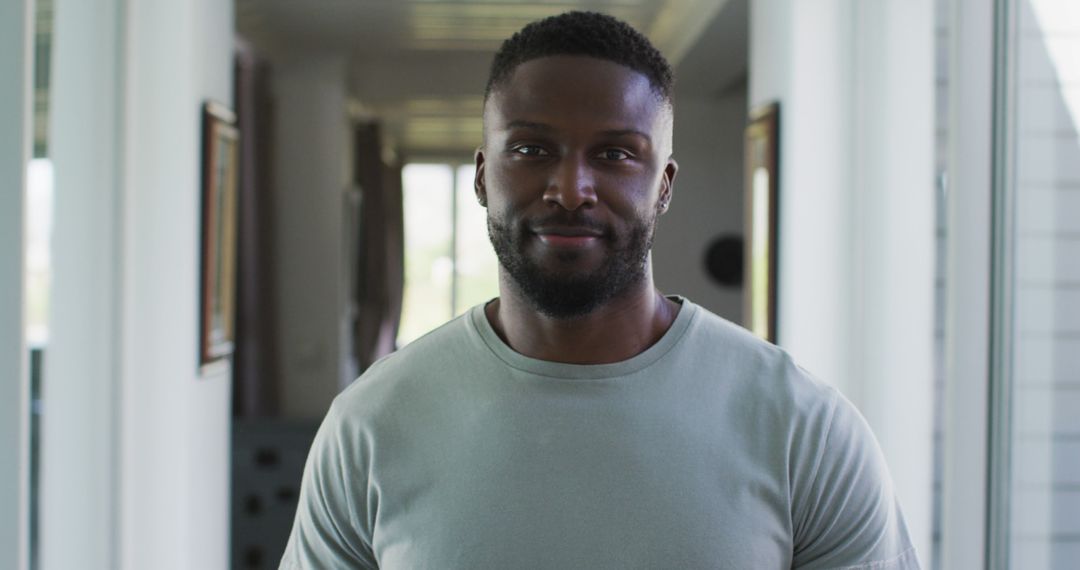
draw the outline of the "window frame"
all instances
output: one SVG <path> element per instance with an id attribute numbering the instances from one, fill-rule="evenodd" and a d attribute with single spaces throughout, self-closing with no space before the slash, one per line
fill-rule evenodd
<path id="1" fill-rule="evenodd" d="M 987 473 L 986 568 L 997 569 L 1010 567 L 1013 373 L 1015 249 L 1016 159 L 1015 153 L 1017 64 L 1016 60 L 1018 20 L 1017 0 L 994 0 L 993 28 L 992 151 L 990 297 L 990 335 L 988 415 Z"/>

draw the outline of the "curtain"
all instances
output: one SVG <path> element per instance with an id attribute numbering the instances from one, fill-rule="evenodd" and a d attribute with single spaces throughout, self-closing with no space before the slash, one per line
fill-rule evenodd
<path id="1" fill-rule="evenodd" d="M 238 198 L 237 267 L 235 348 L 233 358 L 233 412 L 236 417 L 265 417 L 277 414 L 280 388 L 280 364 L 276 356 L 277 326 L 274 303 L 276 289 L 272 264 L 272 221 L 273 209 L 269 170 L 272 150 L 272 106 L 269 83 L 269 69 L 266 63 L 258 58 L 246 44 L 238 40 L 234 74 L 235 102 L 240 133 L 240 164 Z"/>
<path id="2" fill-rule="evenodd" d="M 404 244 L 403 225 L 401 167 L 397 160 L 384 160 L 379 127 L 376 123 L 363 123 L 355 126 L 354 151 L 355 181 L 361 192 L 360 212 L 359 251 L 355 281 L 358 312 L 354 325 L 354 344 L 355 356 L 361 372 L 379 358 L 393 351 L 400 320 L 404 280 L 403 249 Z"/>

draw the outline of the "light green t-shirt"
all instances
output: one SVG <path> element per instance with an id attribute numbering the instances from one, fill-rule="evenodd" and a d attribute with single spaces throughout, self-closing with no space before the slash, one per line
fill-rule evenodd
<path id="1" fill-rule="evenodd" d="M 335 400 L 314 441 L 305 470 L 297 515 L 282 563 L 282 569 L 381 568 L 385 570 L 650 569 L 919 568 L 882 455 L 864 419 L 838 392 L 796 367 L 786 353 L 682 298 L 682 307 L 670 330 L 652 347 L 625 362 L 599 365 L 577 365 L 540 361 L 516 353 L 499 339 L 479 306 L 375 364 Z"/>

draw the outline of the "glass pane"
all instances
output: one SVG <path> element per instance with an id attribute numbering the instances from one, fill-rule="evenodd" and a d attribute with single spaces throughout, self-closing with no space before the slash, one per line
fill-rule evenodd
<path id="1" fill-rule="evenodd" d="M 50 240 L 52 221 L 53 185 L 53 174 L 52 163 L 49 159 L 40 158 L 31 160 L 27 173 L 28 190 L 27 195 L 27 246 L 26 263 L 27 343 L 32 348 L 45 348 L 48 337 L 49 294 L 51 277 Z"/>
<path id="2" fill-rule="evenodd" d="M 475 196 L 473 181 L 475 170 L 474 165 L 463 165 L 457 168 L 457 214 L 456 267 L 457 287 L 454 311 L 455 315 L 460 314 L 472 306 L 490 300 L 498 295 L 498 262 L 488 237 L 486 221 L 486 210 L 479 205 Z"/>
<path id="3" fill-rule="evenodd" d="M 1011 358 L 1012 366 L 1011 392 L 1010 567 L 1016 569 L 1038 568 L 1055 569 L 1075 568 L 1080 557 L 1080 136 L 1080 2 L 1057 0 L 1018 0 L 1014 57 L 1016 62 L 1014 153 L 1015 212 L 1013 244 L 1014 260 Z"/>
<path id="4" fill-rule="evenodd" d="M 452 219 L 453 169 L 447 164 L 408 164 L 403 170 L 404 231 L 405 237 L 405 284 L 401 324 L 398 336 L 398 345 L 403 346 L 448 320 L 451 316 L 453 267 L 452 252 Z"/>

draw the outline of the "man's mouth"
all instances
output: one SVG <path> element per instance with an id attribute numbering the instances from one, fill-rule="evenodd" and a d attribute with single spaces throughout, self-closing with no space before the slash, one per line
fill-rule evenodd
<path id="1" fill-rule="evenodd" d="M 536 228 L 533 231 L 538 237 L 541 242 L 548 246 L 564 248 L 577 248 L 590 246 L 598 241 L 604 233 L 596 229 L 583 226 L 561 226 L 549 225 Z"/>

